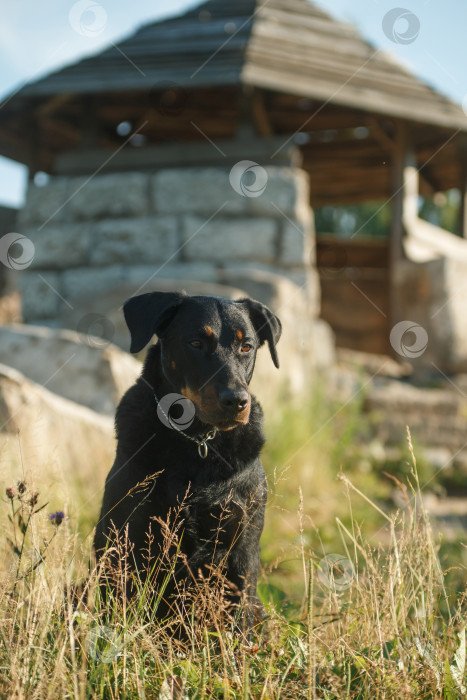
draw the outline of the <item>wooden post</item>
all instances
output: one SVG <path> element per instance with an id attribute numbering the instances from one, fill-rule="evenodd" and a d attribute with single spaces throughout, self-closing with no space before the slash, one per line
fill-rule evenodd
<path id="1" fill-rule="evenodd" d="M 238 120 L 236 134 L 236 138 L 240 141 L 245 139 L 250 140 L 256 138 L 253 114 L 253 100 L 254 90 L 252 86 L 244 85 L 240 87 L 238 94 Z"/>
<path id="2" fill-rule="evenodd" d="M 459 151 L 460 161 L 460 185 L 459 183 L 460 195 L 459 221 L 458 225 L 459 235 L 464 238 L 467 238 L 467 141 L 464 136 L 461 142 Z"/>
<path id="3" fill-rule="evenodd" d="M 39 138 L 40 138 L 38 126 L 36 121 L 30 116 L 27 139 L 28 137 L 28 160 L 27 164 L 28 170 L 28 182 L 32 182 L 36 173 L 40 168 L 39 163 Z"/>
<path id="4" fill-rule="evenodd" d="M 391 195 L 392 217 L 389 250 L 389 330 L 400 320 L 397 287 L 398 282 L 396 273 L 397 263 L 403 258 L 403 245 L 404 227 L 403 222 L 406 205 L 411 203 L 407 199 L 406 166 L 414 166 L 415 160 L 410 147 L 410 136 L 407 124 L 403 122 L 396 122 L 396 128 L 392 164 L 392 191 Z M 413 198 L 413 192 L 408 196 Z"/>
<path id="5" fill-rule="evenodd" d="M 99 128 L 97 114 L 97 98 L 93 95 L 87 95 L 82 102 L 82 120 L 81 124 L 82 132 L 80 144 L 80 150 L 95 148 L 98 143 Z"/>

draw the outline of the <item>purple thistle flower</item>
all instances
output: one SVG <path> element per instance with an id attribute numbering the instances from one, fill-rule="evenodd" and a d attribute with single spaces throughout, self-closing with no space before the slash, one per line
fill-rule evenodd
<path id="1" fill-rule="evenodd" d="M 7 487 L 5 491 L 7 498 L 10 498 L 8 499 L 13 500 L 16 495 L 16 491 L 15 490 L 13 487 Z"/>
<path id="2" fill-rule="evenodd" d="M 56 512 L 49 515 L 49 520 L 55 524 L 57 526 L 59 526 L 65 518 L 65 515 L 63 511 L 56 511 Z"/>

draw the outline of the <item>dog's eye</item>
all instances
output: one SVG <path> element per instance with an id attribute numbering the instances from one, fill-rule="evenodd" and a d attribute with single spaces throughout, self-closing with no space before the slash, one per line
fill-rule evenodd
<path id="1" fill-rule="evenodd" d="M 244 343 L 241 347 L 241 352 L 244 353 L 249 353 L 253 348 L 253 346 L 252 345 L 248 343 Z"/>
<path id="2" fill-rule="evenodd" d="M 193 347 L 194 348 L 198 349 L 202 348 L 202 343 L 201 341 L 197 339 L 194 339 L 189 341 L 189 345 Z"/>

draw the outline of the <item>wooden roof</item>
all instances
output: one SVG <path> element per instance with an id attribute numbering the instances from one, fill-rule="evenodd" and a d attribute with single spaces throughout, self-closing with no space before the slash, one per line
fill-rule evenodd
<path id="1" fill-rule="evenodd" d="M 180 16 L 144 26 L 127 39 L 91 57 L 78 62 L 27 85 L 18 93 L 18 97 L 49 96 L 65 93 L 87 93 L 120 90 L 135 91 L 154 87 L 161 81 L 172 81 L 185 88 L 245 84 L 322 100 L 396 117 L 467 130 L 467 118 L 462 109 L 415 77 L 389 56 L 362 39 L 354 28 L 329 16 L 305 0 L 209 0 Z"/>
<path id="2" fill-rule="evenodd" d="M 118 133 L 117 126 L 126 121 L 145 138 L 145 148 L 187 141 L 229 141 L 238 135 L 240 126 L 250 119 L 257 135 L 287 138 L 298 131 L 306 170 L 311 174 L 311 196 L 314 204 L 358 201 L 388 197 L 392 191 L 390 166 L 394 147 L 395 122 L 402 120 L 412 124 L 413 144 L 426 192 L 458 186 L 461 177 L 459 132 L 467 132 L 467 118 L 461 108 L 419 80 L 390 57 L 364 41 L 351 26 L 335 20 L 306 0 L 209 0 L 182 15 L 146 25 L 118 44 L 24 86 L 0 106 L 0 154 L 28 164 L 32 172 L 40 169 L 57 174 L 70 153 L 81 152 L 85 163 L 86 148 L 111 155 L 127 138 Z M 107 167 L 116 167 L 119 158 L 112 158 Z M 157 152 L 151 162 L 157 167 Z M 169 106 L 163 102 L 168 92 Z"/>

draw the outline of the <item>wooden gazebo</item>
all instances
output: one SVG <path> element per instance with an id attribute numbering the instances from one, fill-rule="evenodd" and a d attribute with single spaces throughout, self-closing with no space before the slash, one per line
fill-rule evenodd
<path id="1" fill-rule="evenodd" d="M 378 249 L 376 281 L 379 286 L 402 251 L 404 191 L 404 169 L 409 163 L 419 170 L 421 195 L 458 187 L 465 194 L 467 178 L 465 143 L 467 118 L 462 109 L 419 80 L 389 56 L 364 41 L 353 28 L 330 17 L 306 0 L 238 0 L 234 3 L 210 0 L 180 16 L 143 26 L 136 33 L 112 47 L 26 85 L 0 107 L 0 154 L 28 165 L 31 177 L 40 170 L 53 175 L 78 175 L 91 173 L 217 163 L 238 160 L 238 154 L 248 152 L 252 158 L 278 164 L 298 156 L 310 177 L 310 203 L 312 207 L 376 200 L 391 200 L 394 210 L 391 239 L 382 252 Z M 387 321 L 382 317 L 365 342 L 364 335 L 355 341 L 331 319 L 334 306 L 327 306 L 327 287 L 336 281 L 330 274 L 323 282 L 323 310 L 345 343 L 377 351 L 387 349 Z M 459 231 L 463 236 L 467 230 L 466 208 L 463 203 Z M 389 295 L 383 296 L 388 318 L 394 316 Z M 349 254 L 349 266 L 359 267 L 353 252 Z"/>

